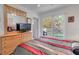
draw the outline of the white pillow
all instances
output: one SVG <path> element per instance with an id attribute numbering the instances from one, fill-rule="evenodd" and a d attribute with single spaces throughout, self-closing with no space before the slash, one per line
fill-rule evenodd
<path id="1" fill-rule="evenodd" d="M 72 50 L 77 49 L 79 49 L 79 42 L 73 42 L 72 45 Z"/>

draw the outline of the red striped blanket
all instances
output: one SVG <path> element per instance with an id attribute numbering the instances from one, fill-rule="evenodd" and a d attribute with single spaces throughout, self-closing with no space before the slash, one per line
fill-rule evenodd
<path id="1" fill-rule="evenodd" d="M 55 39 L 55 38 L 49 38 L 49 37 L 48 38 L 47 37 L 41 37 L 40 39 L 35 39 L 23 44 L 19 45 L 19 47 L 22 47 L 20 49 L 25 49 L 25 51 L 27 51 L 30 52 L 31 54 L 33 54 L 33 55 L 72 55 L 73 54 L 71 50 L 72 50 L 72 48 L 71 45 L 67 45 L 67 42 L 68 44 L 72 44 L 72 41 L 69 41 L 69 40 L 59 40 L 59 39 Z M 53 40 L 56 40 L 57 43 L 55 43 L 55 41 L 53 42 Z M 28 55 L 28 53 L 26 53 Z M 64 43 L 61 42 L 64 42 Z M 58 41 L 58 42 L 57 41 Z M 64 44 L 65 43 L 65 44 Z M 17 51 L 17 50 L 16 50 Z"/>

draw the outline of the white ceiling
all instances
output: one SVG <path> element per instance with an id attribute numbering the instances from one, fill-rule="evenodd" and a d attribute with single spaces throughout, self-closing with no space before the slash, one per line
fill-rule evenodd
<path id="1" fill-rule="evenodd" d="M 34 11 L 38 13 L 41 13 L 46 12 L 52 10 L 54 10 L 58 8 L 62 8 L 68 5 L 66 4 L 40 4 L 40 7 L 37 7 L 38 4 L 19 4 L 22 6 L 26 8 L 30 8 L 29 9 Z"/>

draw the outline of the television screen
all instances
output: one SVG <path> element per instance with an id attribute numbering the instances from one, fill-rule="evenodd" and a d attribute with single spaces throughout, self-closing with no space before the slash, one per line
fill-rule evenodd
<path id="1" fill-rule="evenodd" d="M 31 24 L 25 23 L 18 23 L 20 24 L 16 24 L 16 30 L 19 31 L 27 31 L 31 30 Z"/>
<path id="2" fill-rule="evenodd" d="M 27 27 L 28 27 L 27 30 L 31 30 L 31 24 L 28 24 Z"/>

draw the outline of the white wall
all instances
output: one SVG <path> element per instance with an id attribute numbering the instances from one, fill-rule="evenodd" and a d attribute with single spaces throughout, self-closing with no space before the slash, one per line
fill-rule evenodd
<path id="1" fill-rule="evenodd" d="M 3 13 L 3 6 L 4 5 L 0 4 L 0 35 L 3 35 L 4 33 L 4 24 Z"/>
<path id="2" fill-rule="evenodd" d="M 40 19 L 41 21 L 43 17 L 52 16 L 52 17 L 58 15 L 64 15 L 66 18 L 66 23 L 65 21 L 66 25 L 66 30 L 65 28 L 66 32 L 66 39 L 74 40 L 78 40 L 79 42 L 79 5 L 70 5 L 69 7 L 61 8 L 63 9 L 59 9 L 52 11 L 54 10 L 41 14 L 40 15 Z M 75 22 L 73 23 L 68 23 L 68 16 L 75 16 Z M 40 30 L 41 32 L 41 29 Z"/>

